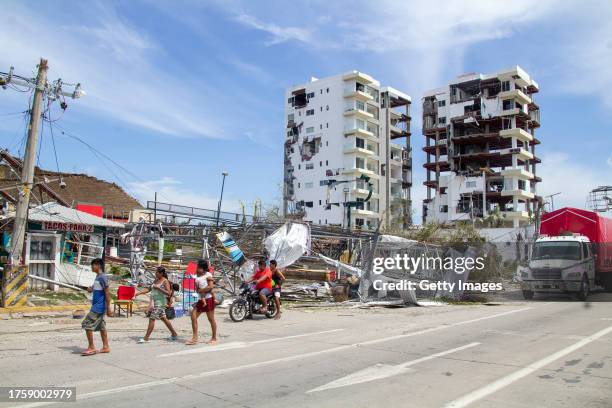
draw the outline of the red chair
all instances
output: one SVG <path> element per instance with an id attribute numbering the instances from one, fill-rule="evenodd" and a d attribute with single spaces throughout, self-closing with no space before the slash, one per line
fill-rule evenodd
<path id="1" fill-rule="evenodd" d="M 117 290 L 117 297 L 114 303 L 114 311 L 120 318 L 121 314 L 121 311 L 125 311 L 127 317 L 133 316 L 133 299 L 136 292 L 136 288 L 132 286 L 119 286 Z"/>

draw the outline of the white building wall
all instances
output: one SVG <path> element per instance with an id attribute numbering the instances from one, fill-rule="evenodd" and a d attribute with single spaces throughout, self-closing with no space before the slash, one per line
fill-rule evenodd
<path id="1" fill-rule="evenodd" d="M 358 191 L 355 179 L 363 173 L 369 176 L 375 192 L 363 210 L 352 208 L 351 226 L 355 226 L 356 219 L 362 219 L 366 227 L 374 228 L 381 217 L 385 203 L 380 207 L 380 194 L 384 185 L 380 175 L 380 164 L 384 157 L 384 151 L 381 147 L 382 138 L 377 140 L 365 134 L 346 135 L 350 131 L 359 128 L 368 129 L 377 135 L 381 135 L 380 121 L 355 111 L 362 106 L 366 112 L 368 104 L 381 115 L 380 98 L 376 97 L 365 100 L 363 96 L 348 98 L 344 95 L 355 90 L 357 81 L 370 87 L 372 92 L 378 94 L 380 90 L 379 83 L 366 75 L 355 79 L 345 80 L 346 73 L 293 86 L 285 91 L 285 125 L 291 116 L 297 125 L 301 124 L 297 141 L 290 146 L 292 150 L 288 156 L 293 167 L 293 179 L 294 192 L 293 199 L 288 201 L 288 213 L 294 212 L 296 203 L 304 202 L 305 220 L 318 225 L 335 225 L 346 226 L 344 202 L 367 198 L 367 186 L 363 185 Z M 305 107 L 294 107 L 288 102 L 294 91 L 302 89 L 310 96 Z M 304 157 L 300 151 L 303 140 L 318 140 L 318 151 L 310 158 Z M 356 148 L 356 138 L 363 140 L 365 151 L 361 150 L 350 153 L 346 150 Z M 347 181 L 329 188 L 325 183 L 330 180 Z M 358 159 L 367 171 L 361 172 L 355 170 Z M 401 178 L 401 164 L 399 173 L 392 171 Z M 313 110 L 313 114 L 306 113 Z"/>

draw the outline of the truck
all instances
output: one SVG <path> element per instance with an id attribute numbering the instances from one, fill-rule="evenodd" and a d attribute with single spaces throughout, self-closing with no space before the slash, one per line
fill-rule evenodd
<path id="1" fill-rule="evenodd" d="M 533 245 L 527 268 L 523 268 L 520 273 L 523 298 L 531 300 L 536 292 L 561 292 L 575 295 L 578 300 L 586 301 L 592 290 L 599 286 L 603 287 L 607 292 L 612 292 L 612 220 L 596 212 L 567 207 L 542 215 L 538 236 Z"/>

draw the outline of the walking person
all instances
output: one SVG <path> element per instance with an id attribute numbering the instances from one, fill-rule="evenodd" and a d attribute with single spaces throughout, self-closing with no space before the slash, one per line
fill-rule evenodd
<path id="1" fill-rule="evenodd" d="M 201 298 L 193 306 L 191 314 L 192 330 L 193 332 L 192 339 L 186 342 L 186 345 L 194 345 L 198 343 L 198 319 L 202 313 L 206 313 L 209 322 L 211 327 L 211 338 L 208 342 L 211 346 L 217 342 L 217 326 L 214 314 L 215 306 L 215 300 L 213 292 L 214 286 L 214 279 L 209 266 L 208 262 L 204 260 L 200 260 L 197 265 L 196 274 L 197 276 L 195 280 L 196 290 Z"/>
<path id="2" fill-rule="evenodd" d="M 284 275 L 281 270 L 277 268 L 277 260 L 270 260 L 270 269 L 272 273 L 272 277 L 273 283 L 272 291 L 274 295 L 274 300 L 276 308 L 276 313 L 273 319 L 277 320 L 281 318 L 281 304 L 280 300 L 281 294 L 281 287 L 284 280 L 286 279 Z"/>
<path id="3" fill-rule="evenodd" d="M 91 260 L 91 270 L 96 273 L 96 277 L 92 286 L 87 288 L 88 292 L 92 293 L 92 305 L 90 310 L 82 322 L 82 327 L 86 333 L 88 344 L 88 348 L 80 354 L 87 357 L 98 353 L 109 353 L 110 351 L 107 332 L 104 318 L 105 314 L 112 318 L 113 313 L 110 307 L 110 294 L 108 284 L 108 277 L 104 272 L 103 261 L 99 258 Z M 99 331 L 103 345 L 100 350 L 96 350 L 94 345 L 93 334 L 94 331 Z"/>
<path id="4" fill-rule="evenodd" d="M 160 266 L 156 270 L 154 282 L 147 288 L 136 294 L 135 297 L 143 294 L 150 293 L 151 302 L 147 311 L 146 315 L 149 319 L 147 330 L 145 336 L 137 341 L 140 343 L 148 343 L 151 335 L 155 327 L 155 320 L 161 320 L 166 326 L 171 334 L 170 340 L 175 341 L 179 337 L 166 315 L 165 310 L 168 303 L 168 297 L 172 295 L 173 291 L 171 284 L 167 278 L 167 274 L 164 267 Z"/>

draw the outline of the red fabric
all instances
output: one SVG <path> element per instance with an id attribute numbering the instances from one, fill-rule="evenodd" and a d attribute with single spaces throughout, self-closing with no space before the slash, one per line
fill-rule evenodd
<path id="1" fill-rule="evenodd" d="M 272 289 L 272 274 L 271 270 L 267 267 L 263 270 L 257 270 L 253 276 L 253 279 L 256 281 L 260 279 L 261 277 L 265 276 L 268 278 L 259 283 L 256 284 L 256 289 L 259 290 L 266 288 L 270 290 Z"/>
<path id="2" fill-rule="evenodd" d="M 201 313 L 209 311 L 213 311 L 215 308 L 215 302 L 214 295 L 213 297 L 205 299 L 201 299 L 197 302 L 192 305 L 195 309 L 195 310 Z"/>
<path id="3" fill-rule="evenodd" d="M 134 296 L 136 291 L 136 288 L 132 286 L 119 286 L 117 290 L 117 300 L 129 300 L 133 299 Z"/>
<path id="4" fill-rule="evenodd" d="M 556 236 L 568 233 L 578 233 L 587 237 L 593 243 L 597 243 L 597 259 L 596 270 L 599 272 L 612 272 L 612 219 L 602 216 L 595 212 L 574 208 L 566 207 L 543 215 L 540 228 L 540 234 L 545 234 L 551 236 Z"/>
<path id="5" fill-rule="evenodd" d="M 195 278 L 184 278 L 182 284 L 183 290 L 191 291 L 195 291 L 196 290 L 195 285 Z"/>
<path id="6" fill-rule="evenodd" d="M 189 262 L 186 269 L 185 274 L 195 275 L 196 273 L 197 267 L 197 263 L 195 262 Z"/>
<path id="7" fill-rule="evenodd" d="M 103 217 L 104 213 L 104 208 L 102 205 L 90 204 L 77 204 L 76 207 L 77 210 L 82 211 L 89 214 L 100 217 Z"/>

